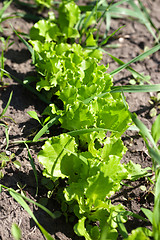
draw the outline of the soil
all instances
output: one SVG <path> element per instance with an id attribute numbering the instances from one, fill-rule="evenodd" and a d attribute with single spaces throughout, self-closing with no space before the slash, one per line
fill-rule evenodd
<path id="1" fill-rule="evenodd" d="M 13 96 L 9 107 L 5 115 L 13 119 L 5 118 L 4 120 L 8 125 L 10 142 L 26 139 L 36 131 L 38 124 L 35 120 L 31 119 L 27 112 L 33 110 L 40 116 L 46 106 L 39 98 L 12 79 L 4 77 L 5 86 L 0 88 L 0 112 L 2 112 L 6 105 L 12 90 Z M 41 147 L 41 144 L 30 147 L 30 151 L 38 173 L 39 187 L 38 197 L 35 197 L 36 189 L 36 184 L 34 174 L 28 156 L 28 152 L 24 145 L 14 145 L 10 144 L 6 152 L 8 155 L 15 154 L 14 160 L 20 161 L 21 166 L 19 170 L 14 166 L 13 162 L 9 162 L 3 170 L 4 177 L 0 181 L 0 183 L 17 190 L 18 188 L 17 183 L 23 187 L 23 191 L 32 199 L 38 200 L 46 196 L 47 191 L 41 184 L 42 174 L 41 172 L 42 168 L 38 162 L 37 158 L 37 154 Z M 112 20 L 112 28 L 110 32 L 115 31 L 119 27 L 125 25 L 109 43 L 112 44 L 120 44 L 120 47 L 107 49 L 108 52 L 125 62 L 127 62 L 144 51 L 145 47 L 152 47 L 155 43 L 153 38 L 144 25 L 136 21 L 123 18 L 125 19 Z M 13 32 L 9 23 L 18 31 L 28 33 L 30 28 L 34 25 L 34 21 L 23 18 L 14 18 L 9 21 L 6 21 L 1 25 L 6 28 L 3 34 L 4 37 L 11 36 L 9 42 L 14 41 L 14 44 L 5 51 L 5 68 L 9 73 L 22 80 L 33 74 L 35 70 L 31 63 L 31 58 L 30 54 L 24 45 Z M 2 191 L 0 195 L 0 239 L 5 240 L 12 239 L 11 230 L 12 223 L 17 223 L 22 231 L 22 240 L 45 239 L 37 226 L 24 209 L 9 195 L 7 191 Z M 131 187 L 122 187 L 121 191 L 111 199 L 114 204 L 121 203 L 130 211 L 142 215 L 141 206 L 153 210 L 153 202 L 154 198 L 150 190 L 151 185 L 147 181 L 145 177 L 141 179 L 129 184 Z M 66 223 L 65 216 L 52 220 L 45 212 L 29 203 L 31 209 L 39 221 L 43 226 L 55 239 L 66 240 L 84 239 L 74 235 L 73 230 L 73 223 Z M 127 146 L 128 150 L 122 161 L 126 162 L 130 160 L 141 165 L 143 167 L 152 167 L 152 162 L 146 150 L 144 142 L 137 132 L 129 131 L 123 136 L 124 144 Z M 152 107 L 149 102 L 150 98 L 150 93 L 130 93 L 125 94 L 130 110 L 136 113 L 139 117 L 146 125 L 150 129 L 155 117 L 151 118 L 149 113 Z M 160 68 L 160 51 L 142 61 L 131 65 L 137 71 L 151 76 L 151 84 L 159 84 Z M 143 2 L 150 11 L 150 15 L 152 20 L 156 26 L 160 30 L 159 0 L 152 1 L 148 0 Z M 114 85 L 129 84 L 129 80 L 133 78 L 126 69 L 114 76 Z M 126 225 L 128 232 L 140 226 L 144 226 L 144 222 L 136 219 L 130 218 Z M 119 67 L 108 55 L 104 54 L 103 63 L 109 65 L 108 73 Z M 30 13 L 30 9 L 21 7 L 13 1 L 7 12 L 22 12 Z M 5 153 L 6 142 L 4 126 L 1 126 L 0 139 L 0 151 Z M 60 206 L 53 200 L 48 203 L 47 207 L 52 211 L 60 211 Z M 139 186 L 146 185 L 147 191 L 143 192 Z M 2 6 L 2 1 L 0 1 L 0 9 Z M 0 44 L 0 52 L 2 47 Z"/>

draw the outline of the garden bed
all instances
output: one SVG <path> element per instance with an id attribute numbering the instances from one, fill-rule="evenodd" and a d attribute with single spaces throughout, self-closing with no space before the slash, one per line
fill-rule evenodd
<path id="1" fill-rule="evenodd" d="M 39 187 L 38 196 L 35 198 L 36 189 L 36 185 L 34 173 L 28 157 L 28 152 L 24 144 L 12 144 L 13 141 L 31 139 L 35 131 L 40 128 L 37 121 L 33 119 L 28 115 L 27 111 L 36 111 L 39 117 L 46 106 L 39 98 L 14 80 L 4 77 L 4 81 L 5 85 L 0 88 L 0 113 L 5 108 L 11 92 L 13 91 L 13 96 L 9 107 L 5 115 L 13 119 L 5 118 L 4 120 L 7 124 L 9 131 L 10 144 L 7 150 L 7 155 L 15 154 L 14 160 L 18 160 L 21 166 L 18 170 L 11 161 L 3 170 L 4 177 L 0 181 L 1 184 L 19 191 L 24 191 L 29 198 L 36 200 L 46 197 L 47 191 L 45 187 L 41 185 L 42 173 L 42 168 L 37 159 L 37 155 L 43 143 L 30 144 L 30 152 L 34 160 L 38 175 Z M 154 44 L 154 39 L 142 23 L 124 18 L 119 20 L 112 20 L 111 29 L 111 33 L 121 26 L 125 25 L 109 43 L 112 44 L 119 44 L 119 48 L 110 48 L 106 50 L 110 53 L 125 62 L 129 61 L 143 52 L 146 47 L 152 48 Z M 20 18 L 15 18 L 3 23 L 3 27 L 5 27 L 4 36 L 11 36 L 10 40 L 15 42 L 5 53 L 5 69 L 16 78 L 23 80 L 28 76 L 34 75 L 35 70 L 31 63 L 31 57 L 29 51 L 12 30 L 9 24 L 9 21 L 15 29 L 20 32 L 28 33 L 34 22 Z M 8 239 L 12 239 L 11 230 L 12 223 L 17 223 L 22 232 L 22 239 L 36 239 L 44 239 L 42 233 L 26 211 L 11 197 L 7 191 L 3 191 L 0 195 L 0 239 L 4 240 Z M 141 207 L 153 210 L 154 197 L 151 191 L 151 187 L 146 178 L 142 178 L 133 182 L 128 182 L 129 186 L 123 186 L 121 190 L 111 198 L 113 204 L 121 203 L 125 206 L 127 210 L 144 216 L 141 210 Z M 54 220 L 49 217 L 45 212 L 30 203 L 29 205 L 40 224 L 56 239 L 67 240 L 71 239 L 73 240 L 84 239 L 75 235 L 73 229 L 73 223 L 67 223 L 64 216 Z M 139 163 L 143 168 L 148 167 L 152 167 L 152 161 L 147 151 L 144 141 L 139 135 L 137 131 L 128 131 L 121 137 L 128 150 L 121 161 L 126 162 L 131 160 L 135 163 Z M 124 93 L 131 112 L 135 112 L 150 130 L 155 118 L 150 116 L 150 111 L 153 107 L 149 102 L 151 93 Z M 157 52 L 142 61 L 137 62 L 131 65 L 138 72 L 151 76 L 151 84 L 159 84 L 159 76 L 160 52 Z M 159 27 L 160 18 L 159 11 L 159 0 L 151 1 L 143 1 L 145 5 L 150 11 L 151 18 L 158 29 Z M 114 76 L 114 85 L 127 85 L 132 78 L 131 74 L 125 69 Z M 138 227 L 147 226 L 151 228 L 150 224 L 130 217 L 126 225 L 128 232 Z M 102 63 L 106 66 L 109 62 L 109 73 L 119 66 L 105 53 Z M 60 211 L 60 205 L 54 200 L 49 200 L 47 207 L 52 211 Z M 13 2 L 6 12 L 19 12 L 24 11 L 24 8 L 20 8 L 18 4 Z M 1 151 L 4 151 L 6 145 L 4 128 L 2 125 L 0 138 L 1 146 Z M 141 186 L 146 186 L 145 192 Z M 2 1 L 0 1 L 0 9 L 2 6 Z M 25 9 L 29 13 L 30 9 Z M 159 115 L 159 108 L 157 113 Z"/>

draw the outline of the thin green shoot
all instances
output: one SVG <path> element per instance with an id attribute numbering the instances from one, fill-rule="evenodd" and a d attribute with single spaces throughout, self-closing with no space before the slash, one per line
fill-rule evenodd
<path id="1" fill-rule="evenodd" d="M 55 117 L 45 124 L 41 130 L 39 131 L 33 139 L 33 142 L 36 142 L 41 136 L 45 134 L 48 129 L 54 124 L 58 122 L 58 119 L 62 116 L 59 115 Z"/>
<path id="2" fill-rule="evenodd" d="M 158 111 L 160 108 L 160 93 L 158 93 L 154 96 L 151 96 L 149 102 L 151 105 L 151 109 L 149 113 L 151 117 L 155 117 L 156 116 Z"/>
<path id="3" fill-rule="evenodd" d="M 5 62 L 4 56 L 4 52 L 2 49 L 0 60 L 0 65 L 3 70 L 4 68 L 4 60 Z M 3 84 L 3 79 L 4 73 L 2 70 L 0 73 L 0 80 L 2 86 Z"/>
<path id="4" fill-rule="evenodd" d="M 13 92 L 11 92 L 7 103 L 5 107 L 0 115 L 0 120 L 5 117 L 8 117 L 3 115 L 6 113 L 6 112 L 10 104 L 12 98 Z"/>
<path id="5" fill-rule="evenodd" d="M 37 219 L 31 210 L 28 205 L 25 201 L 25 200 L 37 206 L 46 212 L 50 216 L 54 219 L 60 217 L 61 213 L 59 212 L 52 213 L 51 211 L 42 205 L 25 196 L 26 195 L 22 195 L 14 190 L 15 189 L 9 188 L 1 184 L 0 187 L 0 193 L 2 190 L 2 188 L 6 189 L 13 198 L 25 209 L 35 222 L 40 229 L 43 234 L 46 238 L 48 240 L 55 240 L 51 236 L 42 226 L 38 221 Z"/>
<path id="6" fill-rule="evenodd" d="M 41 138 L 36 141 L 33 142 L 33 140 L 26 140 L 28 139 L 24 140 L 14 141 L 10 141 L 10 145 L 13 145 L 26 144 L 24 143 L 29 144 L 41 142 L 48 140 L 48 136 L 47 138 Z"/>
<path id="7" fill-rule="evenodd" d="M 38 121 L 40 124 L 41 125 L 43 126 L 43 124 L 40 120 L 36 112 L 34 111 L 28 111 L 27 114 L 28 112 L 29 116 Z"/>
<path id="8" fill-rule="evenodd" d="M 116 222 L 118 226 L 119 231 L 123 238 L 123 239 L 127 239 L 128 237 L 128 233 L 126 229 L 124 224 L 122 223 L 121 218 L 119 213 L 116 218 L 117 218 L 116 221 Z"/>
<path id="9" fill-rule="evenodd" d="M 11 232 L 14 239 L 15 240 L 20 240 L 22 236 L 21 230 L 20 230 L 19 226 L 15 223 L 13 223 L 11 228 Z"/>
<path id="10" fill-rule="evenodd" d="M 160 44 L 157 44 L 157 45 L 153 47 L 145 52 L 139 55 L 133 59 L 128 62 L 129 63 L 124 64 L 111 72 L 110 75 L 114 75 L 113 76 L 118 73 L 122 70 L 129 66 L 131 63 L 134 63 L 143 59 L 156 52 L 160 49 Z"/>
<path id="11" fill-rule="evenodd" d="M 148 76 L 145 76 L 139 73 L 131 67 L 129 66 L 125 68 L 130 72 L 131 72 L 131 73 L 135 79 L 139 79 L 144 82 L 150 83 L 148 79 Z M 111 54 L 107 52 L 108 55 L 116 62 L 121 66 L 125 64 L 124 62 Z"/>
<path id="12" fill-rule="evenodd" d="M 110 38 L 115 35 L 118 31 L 124 27 L 126 26 L 122 26 L 120 27 L 111 34 L 104 39 L 99 45 L 101 47 L 102 45 L 104 48 Z"/>
<path id="13" fill-rule="evenodd" d="M 80 129 L 73 131 L 68 132 L 66 133 L 74 137 L 78 135 L 89 133 L 96 132 L 104 131 L 109 132 L 107 131 L 114 132 L 118 133 L 119 132 L 114 130 L 102 128 L 89 128 L 87 129 Z"/>
<path id="14" fill-rule="evenodd" d="M 80 10 L 84 12 L 88 11 L 92 11 L 95 5 L 96 4 L 89 4 L 91 5 L 87 5 L 81 6 L 82 5 L 79 6 Z M 113 0 L 112 3 L 109 5 L 108 4 L 107 2 L 107 7 L 108 9 L 108 5 L 111 10 L 112 7 L 116 7 L 125 2 L 127 2 L 130 0 L 120 0 L 122 1 L 118 1 L 118 2 L 113 4 Z M 106 10 L 106 4 L 105 6 L 101 5 L 97 10 L 98 11 L 102 11 L 102 12 Z"/>
<path id="15" fill-rule="evenodd" d="M 154 206 L 153 211 L 149 210 L 150 209 L 141 208 L 141 209 L 146 216 L 148 218 L 152 225 L 152 236 L 155 240 L 159 240 L 160 236 L 160 227 L 159 229 L 160 215 L 159 211 L 160 205 L 160 187 L 159 189 L 160 181 L 160 174 L 158 174 L 156 183 L 155 187 L 155 191 Z"/>
<path id="16" fill-rule="evenodd" d="M 5 189 L 10 192 L 8 193 L 12 193 L 11 192 L 16 194 L 17 196 L 21 197 L 28 202 L 29 202 L 35 205 L 40 208 L 48 214 L 52 219 L 56 219 L 60 217 L 61 215 L 61 213 L 57 211 L 54 213 L 52 212 L 44 206 L 33 200 L 29 198 L 25 195 L 22 196 L 22 195 L 14 190 L 15 189 L 9 188 L 7 187 L 1 184 L 0 185 L 1 192 L 0 190 L 1 193 L 3 187 Z"/>
<path id="17" fill-rule="evenodd" d="M 153 85 L 133 85 L 119 86 L 115 86 L 111 87 L 111 90 L 97 95 L 94 95 L 84 100 L 83 99 L 83 103 L 87 104 L 96 97 L 103 97 L 109 93 L 110 91 L 110 93 L 125 92 L 155 92 L 160 91 L 160 84 L 155 84 Z"/>
<path id="18" fill-rule="evenodd" d="M 0 178 L 1 180 L 4 176 L 3 170 L 7 164 L 7 163 L 11 161 L 10 160 L 9 156 L 7 156 L 5 152 L 1 152 L 0 155 Z"/>
<path id="19" fill-rule="evenodd" d="M 151 25 L 156 31 L 157 34 L 159 31 L 158 29 L 153 22 L 149 14 L 147 9 L 146 8 L 143 4 L 141 0 L 138 0 L 139 4 L 139 5 L 143 11 L 144 13 L 146 18 L 147 18 Z"/>
<path id="20" fill-rule="evenodd" d="M 3 32 L 3 27 L 2 29 L 1 23 L 7 19 L 5 13 L 6 9 L 8 8 L 12 1 L 12 0 L 8 1 L 4 1 L 4 4 L 0 11 L 0 32 Z"/>
<path id="21" fill-rule="evenodd" d="M 135 113 L 131 113 L 128 109 L 126 105 L 126 103 L 123 92 L 122 93 L 123 101 L 125 106 L 129 113 L 132 120 L 137 127 L 140 131 L 140 133 L 144 140 L 149 153 L 152 159 L 153 164 L 153 168 L 157 177 L 157 172 L 159 173 L 160 159 L 160 152 L 156 144 L 155 140 L 149 130 L 144 124 L 141 120 L 139 120 Z M 154 128 L 156 128 L 157 126 Z M 153 133 L 153 130 L 152 131 Z"/>
<path id="22" fill-rule="evenodd" d="M 160 84 L 155 84 L 151 85 L 133 85 L 117 86 L 113 86 L 111 89 L 111 93 L 122 92 L 120 91 L 127 92 L 155 92 L 160 91 Z M 103 95 L 102 93 L 101 95 Z"/>
<path id="23" fill-rule="evenodd" d="M 8 148 L 9 142 L 9 138 L 8 127 L 6 123 L 1 119 L 6 118 L 11 118 L 9 119 L 13 120 L 11 117 L 5 116 L 5 114 L 8 108 L 12 98 L 13 92 L 11 92 L 9 98 L 9 99 L 5 107 L 0 115 L 0 121 L 3 123 L 0 123 L 1 126 L 5 127 L 6 142 L 6 150 Z"/>
<path id="24" fill-rule="evenodd" d="M 13 27 L 12 28 L 14 32 L 18 37 L 24 44 L 30 52 L 33 57 L 34 51 L 30 45 L 29 46 L 28 42 L 23 39 Z"/>
<path id="25" fill-rule="evenodd" d="M 4 54 L 7 49 L 14 43 L 13 40 L 10 44 L 9 42 L 10 36 L 8 36 L 6 40 L 4 37 L 0 37 L 0 39 L 2 43 L 2 48 L 0 60 L 0 66 L 3 70 L 0 70 L 0 81 L 3 87 L 4 83 L 3 82 L 3 77 L 6 76 L 7 76 L 4 71 L 3 72 L 4 68 L 4 64 L 6 59 L 5 60 Z"/>
<path id="26" fill-rule="evenodd" d="M 153 23 L 150 18 L 149 14 L 147 12 L 146 8 L 142 5 L 141 1 L 138 1 L 139 5 L 139 8 L 134 1 L 130 1 L 129 3 L 133 9 L 137 14 L 138 16 L 138 20 L 144 24 L 148 30 L 152 35 L 157 43 L 158 43 L 158 39 L 153 30 L 153 28 L 155 28 L 154 24 Z M 143 10 L 143 12 L 142 12 L 140 8 L 144 9 Z"/>
<path id="27" fill-rule="evenodd" d="M 28 152 L 28 156 L 30 163 L 32 167 L 35 178 L 36 184 L 36 194 L 35 194 L 37 197 L 38 193 L 38 177 L 37 172 L 34 161 L 30 152 L 30 150 L 27 144 L 28 143 L 24 143 L 26 147 Z"/>
<path id="28" fill-rule="evenodd" d="M 4 32 L 2 31 L 5 30 L 1 25 L 1 23 L 9 19 L 16 18 L 16 16 L 10 16 L 14 14 L 15 13 L 5 13 L 5 12 L 12 2 L 12 0 L 8 1 L 4 1 L 4 5 L 3 6 L 0 10 L 0 32 Z"/>
<path id="29" fill-rule="evenodd" d="M 10 46 L 14 44 L 14 42 L 13 40 L 10 44 L 9 41 L 11 36 L 9 36 L 5 39 L 4 37 L 0 37 L 0 41 L 2 42 L 3 46 L 2 47 L 3 51 L 6 51 Z"/>
<path id="30" fill-rule="evenodd" d="M 156 142 L 157 145 L 159 138 L 160 140 L 160 115 L 158 115 L 152 126 L 151 131 L 153 137 L 155 142 Z"/>
<path id="31" fill-rule="evenodd" d="M 38 221 L 37 219 L 31 210 L 28 205 L 24 200 L 21 194 L 20 196 L 17 192 L 9 190 L 10 195 L 25 209 L 35 222 L 40 229 L 43 234 L 46 238 L 48 240 L 54 240 L 51 236 L 42 226 Z"/>
<path id="32" fill-rule="evenodd" d="M 134 2 L 134 1 L 122 0 L 123 1 L 118 1 L 118 2 L 113 4 L 113 2 L 109 5 L 105 3 L 102 3 L 102 4 L 98 6 L 96 10 L 99 12 L 105 12 L 106 22 L 106 31 L 105 35 L 108 32 L 111 26 L 111 19 L 114 18 L 121 18 L 124 16 L 130 17 L 135 19 L 145 25 L 148 30 L 152 35 L 155 39 L 157 43 L 158 41 L 158 39 L 153 30 L 154 29 L 155 29 L 157 33 L 157 30 L 148 13 L 146 9 L 142 4 L 141 1 L 137 1 L 139 2 L 139 6 L 137 6 Z M 91 5 L 84 6 L 80 6 L 80 10 L 85 12 L 86 11 L 93 11 L 94 8 L 95 10 L 95 4 L 89 4 Z M 129 9 L 124 7 L 120 7 L 121 3 L 122 5 L 124 3 L 128 3 L 132 8 L 133 9 Z"/>
<path id="33" fill-rule="evenodd" d="M 1 69 L 8 77 L 9 78 L 14 80 L 25 87 L 27 89 L 31 92 L 35 94 L 37 96 L 38 96 L 39 99 L 48 104 L 52 103 L 47 99 L 46 99 L 44 95 L 41 94 L 28 84 L 26 84 L 22 81 L 11 74 L 7 71 L 1 68 L 0 67 L 0 71 Z"/>
<path id="34" fill-rule="evenodd" d="M 87 18 L 84 22 L 81 29 L 81 32 L 84 32 L 86 30 L 88 23 L 93 15 L 97 12 L 98 5 L 102 3 L 101 2 L 100 0 L 99 4 L 97 0 L 96 3 L 94 7 L 91 12 Z"/>

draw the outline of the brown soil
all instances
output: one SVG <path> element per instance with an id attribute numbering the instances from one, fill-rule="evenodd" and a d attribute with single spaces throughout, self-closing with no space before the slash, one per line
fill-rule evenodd
<path id="1" fill-rule="evenodd" d="M 31 110 L 36 111 L 40 116 L 46 105 L 37 98 L 37 97 L 15 81 L 5 77 L 3 81 L 9 85 L 0 88 L 0 113 L 4 108 L 8 100 L 11 91 L 13 91 L 13 96 L 9 107 L 5 115 L 13 118 L 15 122 L 9 119 L 5 119 L 9 129 L 10 141 L 21 140 L 26 138 L 31 134 L 39 127 L 37 122 L 26 113 Z M 9 163 L 3 171 L 4 176 L 0 181 L 0 183 L 17 190 L 17 182 L 26 187 L 23 189 L 31 199 L 39 199 L 46 196 L 47 190 L 41 184 L 41 167 L 38 162 L 36 156 L 42 144 L 29 147 L 38 172 L 39 186 L 39 193 L 37 198 L 35 197 L 36 185 L 32 168 L 28 158 L 28 154 L 24 145 L 10 145 L 7 151 L 8 155 L 15 153 L 15 159 L 21 163 L 20 170 L 16 169 L 13 163 Z M 115 31 L 119 26 L 126 25 L 116 36 L 110 43 L 115 44 L 119 43 L 121 46 L 115 49 L 106 49 L 113 55 L 121 59 L 122 61 L 127 62 L 144 51 L 144 47 L 151 47 L 155 44 L 152 36 L 142 24 L 132 20 L 120 19 L 122 20 L 113 20 L 111 32 Z M 9 195 L 7 191 L 3 191 L 0 195 L 0 239 L 4 240 L 8 239 L 12 239 L 11 230 L 12 223 L 17 223 L 22 231 L 22 240 L 44 239 L 42 234 L 34 222 L 22 207 Z M 3 23 L 3 27 L 5 27 L 4 36 L 11 36 L 10 41 L 14 41 L 14 44 L 6 51 L 5 56 L 6 60 L 5 65 L 5 69 L 16 77 L 22 80 L 27 76 L 33 74 L 34 69 L 31 63 L 31 59 L 30 54 L 24 45 L 13 32 L 9 24 L 9 21 L 17 31 L 28 33 L 34 21 L 29 21 L 21 18 L 17 18 Z M 123 187 L 120 192 L 112 198 L 113 204 L 121 203 L 130 211 L 141 214 L 141 207 L 145 207 L 149 209 L 153 209 L 153 196 L 150 192 L 150 186 L 144 178 L 132 183 L 128 183 L 133 187 Z M 76 240 L 81 239 L 74 235 L 72 223 L 66 223 L 64 216 L 54 221 L 41 210 L 30 204 L 31 208 L 38 220 L 44 227 L 55 239 L 66 240 L 72 239 Z M 142 167 L 152 166 L 152 162 L 147 153 L 144 142 L 137 132 L 127 132 L 123 139 L 128 151 L 124 157 L 123 161 L 127 161 L 132 160 L 133 162 L 141 164 Z M 131 111 L 136 112 L 142 121 L 150 128 L 154 120 L 149 114 L 151 107 L 149 101 L 150 97 L 150 93 L 131 93 L 125 95 Z M 155 54 L 140 62 L 131 65 L 137 71 L 151 76 L 151 83 L 158 84 L 160 56 L 160 52 L 156 52 Z M 150 14 L 153 21 L 157 28 L 159 28 L 160 17 L 159 12 L 159 0 L 154 1 L 148 0 L 143 2 L 148 9 L 150 9 Z M 125 70 L 114 76 L 114 81 L 115 85 L 122 84 L 128 84 L 130 79 L 132 78 L 129 72 Z M 144 226 L 144 222 L 131 218 L 126 225 L 128 231 L 140 226 Z M 103 64 L 109 63 L 109 72 L 118 67 L 112 59 L 104 54 Z M 0 143 L 1 152 L 5 152 L 5 130 L 1 126 Z M 7 12 L 15 12 L 23 10 L 13 1 L 12 5 L 8 8 Z M 60 206 L 52 200 L 47 206 L 51 211 L 60 210 Z M 141 185 L 145 185 L 149 192 L 143 192 L 140 188 Z M 1 7 L 3 1 L 0 1 L 0 9 Z M 28 14 L 30 9 L 25 9 Z"/>

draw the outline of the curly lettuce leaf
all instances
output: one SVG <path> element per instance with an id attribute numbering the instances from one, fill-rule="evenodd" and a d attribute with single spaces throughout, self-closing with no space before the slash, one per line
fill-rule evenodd
<path id="1" fill-rule="evenodd" d="M 76 5 L 74 1 L 63 1 L 61 5 L 59 7 L 59 14 L 58 23 L 60 26 L 61 31 L 68 37 L 66 38 L 75 38 L 79 37 L 79 33 L 78 32 L 74 27 L 76 23 L 77 23 L 80 17 L 80 10 L 78 6 L 79 5 Z"/>
<path id="2" fill-rule="evenodd" d="M 102 171 L 97 172 L 96 176 L 93 176 L 87 179 L 88 184 L 87 191 L 85 193 L 86 198 L 89 200 L 89 204 L 94 205 L 96 205 L 96 202 L 100 200 L 104 201 L 106 197 L 112 189 L 113 187 L 113 182 L 111 181 L 110 180 L 109 176 L 105 175 L 103 171 L 103 169 L 101 169 Z"/>
<path id="3" fill-rule="evenodd" d="M 131 161 L 129 161 L 125 166 L 125 167 L 128 172 L 128 179 L 132 180 L 133 181 L 134 181 L 140 178 L 148 175 L 148 169 L 150 172 L 151 168 L 149 167 L 143 169 L 140 164 L 136 164 Z"/>
<path id="4" fill-rule="evenodd" d="M 77 224 L 75 224 L 74 229 L 75 233 L 79 236 L 84 236 L 86 240 L 94 240 L 92 239 L 91 238 L 86 229 L 85 225 L 86 217 L 81 217 L 83 218 L 79 219 Z"/>
<path id="5" fill-rule="evenodd" d="M 63 128 L 70 130 L 80 129 L 89 127 L 94 125 L 94 117 L 88 106 L 87 106 L 81 102 L 79 102 L 77 101 L 72 107 L 68 106 L 68 108 L 62 118 L 60 118 L 60 122 L 61 122 Z"/>
<path id="6" fill-rule="evenodd" d="M 49 42 L 53 40 L 56 41 L 58 40 L 58 37 L 62 35 L 59 28 L 58 27 L 55 23 L 49 20 L 41 19 L 43 20 L 40 20 L 36 23 L 34 25 L 31 29 L 30 32 L 30 39 L 33 40 L 38 40 L 42 42 L 49 41 Z"/>

